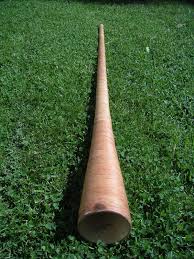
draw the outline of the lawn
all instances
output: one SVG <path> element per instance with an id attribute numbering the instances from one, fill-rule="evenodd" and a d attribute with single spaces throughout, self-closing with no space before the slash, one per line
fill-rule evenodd
<path id="1" fill-rule="evenodd" d="M 0 258 L 150 258 L 194 258 L 193 226 L 194 214 L 193 186 L 194 182 L 194 68 L 194 6 L 183 1 L 169 1 L 141 2 L 113 4 L 105 1 L 46 1 L 42 0 L 30 1 L 0 1 L 0 169 L 0 238 L 1 242 Z M 106 49 L 111 112 L 117 148 L 132 216 L 133 229 L 127 239 L 113 245 L 105 246 L 100 240 L 97 245 L 84 241 L 76 231 L 77 212 L 90 142 L 95 100 L 95 85 L 97 50 L 97 26 L 101 23 L 105 24 Z"/>

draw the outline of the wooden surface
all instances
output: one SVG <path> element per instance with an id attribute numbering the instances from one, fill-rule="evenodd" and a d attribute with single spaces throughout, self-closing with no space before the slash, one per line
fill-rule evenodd
<path id="1" fill-rule="evenodd" d="M 121 240 L 128 234 L 131 225 L 131 221 L 126 194 L 117 154 L 112 127 L 111 116 L 110 116 L 106 69 L 105 49 L 104 38 L 104 30 L 103 25 L 100 25 L 99 30 L 98 66 L 97 77 L 96 102 L 96 107 L 92 139 L 88 163 L 85 178 L 79 213 L 78 224 L 78 232 L 86 239 L 95 242 L 100 239 L 107 243 L 112 243 Z"/>

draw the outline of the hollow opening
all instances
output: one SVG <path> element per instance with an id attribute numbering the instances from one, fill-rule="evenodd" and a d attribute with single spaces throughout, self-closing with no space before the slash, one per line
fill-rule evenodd
<path id="1" fill-rule="evenodd" d="M 122 215 L 118 213 L 111 211 L 102 211 L 98 212 L 90 213 L 86 215 L 85 215 L 79 220 L 78 225 L 78 230 L 81 236 L 82 236 L 87 240 L 94 242 L 98 242 L 96 241 L 101 240 L 105 243 L 108 244 L 113 243 L 119 241 L 128 235 L 128 234 L 130 230 L 130 224 L 128 220 Z"/>

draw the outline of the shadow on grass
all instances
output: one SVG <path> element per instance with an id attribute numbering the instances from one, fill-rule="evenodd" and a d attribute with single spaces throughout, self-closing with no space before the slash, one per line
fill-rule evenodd
<path id="1" fill-rule="evenodd" d="M 61 240 L 66 238 L 67 236 L 72 235 L 79 237 L 77 230 L 77 223 L 78 213 L 83 185 L 84 178 L 86 170 L 90 147 L 92 134 L 94 116 L 95 112 L 96 85 L 97 69 L 97 60 L 94 67 L 94 71 L 91 82 L 91 91 L 88 98 L 89 99 L 88 104 L 86 109 L 87 115 L 86 121 L 87 127 L 86 133 L 85 133 L 83 142 L 77 147 L 74 156 L 76 161 L 75 165 L 69 167 L 69 171 L 68 180 L 66 187 L 64 191 L 63 198 L 60 203 L 58 212 L 56 210 L 55 217 L 56 230 L 55 237 L 55 242 L 59 242 Z"/>

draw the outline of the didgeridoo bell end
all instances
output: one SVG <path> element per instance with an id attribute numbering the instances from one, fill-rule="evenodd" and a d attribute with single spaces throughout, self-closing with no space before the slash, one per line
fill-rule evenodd
<path id="1" fill-rule="evenodd" d="M 104 243 L 109 244 L 117 242 L 121 240 L 127 236 L 131 228 L 131 225 L 128 219 L 121 214 L 113 211 L 109 211 L 106 210 L 102 211 L 89 213 L 83 216 L 79 219 L 78 226 L 78 230 L 81 236 L 82 236 L 87 240 L 92 242 L 96 242 L 101 239 Z"/>

